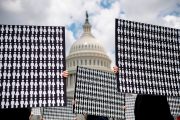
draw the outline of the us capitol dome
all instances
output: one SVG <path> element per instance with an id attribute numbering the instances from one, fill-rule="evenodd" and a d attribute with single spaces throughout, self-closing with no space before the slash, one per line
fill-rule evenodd
<path id="1" fill-rule="evenodd" d="M 85 22 L 83 26 L 83 32 L 79 39 L 71 46 L 69 54 L 66 58 L 66 66 L 69 73 L 69 76 L 66 81 L 67 83 L 67 96 L 71 98 L 73 98 L 74 94 L 75 83 L 76 73 L 77 66 L 89 67 L 90 68 L 97 69 L 105 71 L 111 71 L 111 61 L 100 42 L 99 41 L 101 40 L 98 40 L 92 35 L 91 30 L 91 26 L 89 22 L 88 15 L 86 12 L 86 18 Z"/>

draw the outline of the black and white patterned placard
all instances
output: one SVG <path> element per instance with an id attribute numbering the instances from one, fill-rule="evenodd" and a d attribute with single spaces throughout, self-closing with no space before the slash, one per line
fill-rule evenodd
<path id="1" fill-rule="evenodd" d="M 66 90 L 65 80 L 60 74 L 65 68 L 65 28 L 56 26 L 39 26 L 17 25 L 0 25 L 0 80 L 1 86 L 0 95 L 1 93 L 0 102 L 0 108 L 21 108 L 25 107 L 58 106 L 66 106 Z"/>
<path id="2" fill-rule="evenodd" d="M 81 114 L 82 114 L 86 113 L 90 115 L 103 116 L 113 118 L 118 118 L 123 119 L 125 118 L 124 107 L 125 101 L 124 94 L 118 93 L 116 85 L 116 78 L 114 74 L 113 73 L 105 72 L 99 70 L 81 67 L 77 67 L 76 79 L 75 92 L 74 98 L 77 100 L 76 104 L 74 108 L 74 113 Z"/>
<path id="3" fill-rule="evenodd" d="M 75 120 L 76 116 L 77 115 L 73 114 L 72 103 L 72 99 L 67 99 L 67 106 L 65 107 L 47 107 L 43 108 L 43 116 L 45 119 L 46 120 Z"/>
<path id="4" fill-rule="evenodd" d="M 180 96 L 180 60 L 179 56 L 180 52 L 179 36 L 180 34 L 178 29 L 171 28 L 158 26 L 149 24 L 142 23 L 119 19 L 116 19 L 115 37 L 116 43 L 116 63 L 120 69 L 118 83 L 118 90 L 121 92 L 131 93 L 146 94 L 162 95 L 173 96 Z"/>
<path id="5" fill-rule="evenodd" d="M 135 103 L 137 95 L 135 94 L 125 94 L 125 107 L 126 105 L 125 114 L 126 120 L 135 120 L 134 110 L 135 106 Z"/>
<path id="6" fill-rule="evenodd" d="M 43 108 L 39 107 L 35 107 L 37 108 L 31 108 L 31 114 L 34 115 L 40 115 L 40 117 L 43 113 Z"/>
<path id="7" fill-rule="evenodd" d="M 167 97 L 170 107 L 171 113 L 173 116 L 180 116 L 180 97 Z"/>

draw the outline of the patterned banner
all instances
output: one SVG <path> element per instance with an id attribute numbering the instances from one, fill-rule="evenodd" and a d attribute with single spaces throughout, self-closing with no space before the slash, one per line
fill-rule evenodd
<path id="1" fill-rule="evenodd" d="M 125 94 L 125 101 L 126 107 L 125 112 L 126 120 L 135 120 L 134 110 L 135 106 L 136 96 L 138 95 L 134 94 Z"/>
<path id="2" fill-rule="evenodd" d="M 90 115 L 103 116 L 107 117 L 124 119 L 125 117 L 125 113 L 124 109 L 125 101 L 124 94 L 118 93 L 116 85 L 116 78 L 114 74 L 112 73 L 105 72 L 98 70 L 81 67 L 78 67 L 77 70 L 76 77 L 75 94 L 74 98 L 75 98 L 77 102 L 75 106 L 74 111 L 75 113 L 80 114 L 86 113 Z"/>
<path id="3" fill-rule="evenodd" d="M 171 114 L 174 116 L 180 116 L 180 97 L 169 97 L 167 98 L 170 106 Z"/>
<path id="4" fill-rule="evenodd" d="M 67 99 L 67 106 L 65 107 L 47 107 L 43 108 L 43 116 L 45 119 L 46 120 L 75 120 L 76 116 L 77 115 L 73 114 L 72 103 L 72 99 Z"/>
<path id="5" fill-rule="evenodd" d="M 115 37 L 116 41 L 116 63 L 119 67 L 118 89 L 120 92 L 131 93 L 146 94 L 161 95 L 176 96 L 180 96 L 180 60 L 179 56 L 180 52 L 179 36 L 180 32 L 176 29 L 164 27 L 148 24 L 129 21 L 126 20 L 116 19 Z"/>
<path id="6" fill-rule="evenodd" d="M 66 106 L 66 88 L 65 81 L 60 74 L 65 68 L 65 27 L 47 26 L 37 26 L 15 25 L 0 25 L 0 82 L 1 86 L 0 87 L 0 108 L 22 108 L 26 107 L 57 106 Z"/>
<path id="7" fill-rule="evenodd" d="M 42 116 L 43 110 L 43 108 L 37 107 L 36 108 L 32 108 L 31 111 L 32 116 L 33 115 L 37 115 Z"/>

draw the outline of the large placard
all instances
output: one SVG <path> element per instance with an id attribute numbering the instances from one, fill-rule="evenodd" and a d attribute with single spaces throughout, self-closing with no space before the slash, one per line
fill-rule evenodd
<path id="1" fill-rule="evenodd" d="M 105 72 L 100 70 L 93 69 L 82 67 L 77 67 L 76 78 L 75 93 L 74 97 L 77 102 L 76 103 L 74 108 L 74 112 L 78 114 L 82 114 L 86 113 L 90 115 L 103 116 L 113 118 L 125 119 L 125 113 L 124 109 L 125 103 L 125 98 L 124 94 L 118 93 L 116 85 L 116 78 L 114 73 Z"/>
<path id="2" fill-rule="evenodd" d="M 175 96 L 180 96 L 180 61 L 179 57 L 180 52 L 179 35 L 180 34 L 178 29 L 171 28 L 142 23 L 125 20 L 120 19 L 116 19 L 115 26 L 116 26 L 115 30 L 116 36 L 115 34 L 116 50 L 116 63 L 119 68 L 118 90 L 121 92 L 129 93 L 146 94 L 160 95 Z"/>
<path id="3" fill-rule="evenodd" d="M 0 25 L 0 80 L 1 86 L 0 95 L 0 108 L 15 108 L 34 107 L 57 106 L 66 106 L 66 89 L 65 80 L 60 74 L 65 68 L 65 28 L 58 26 L 40 26 L 18 25 Z"/>
<path id="4" fill-rule="evenodd" d="M 72 103 L 72 99 L 68 98 L 67 101 L 67 106 L 65 107 L 44 107 L 43 110 L 43 118 L 45 118 L 45 120 L 75 120 L 76 118 L 76 114 L 73 114 Z"/>

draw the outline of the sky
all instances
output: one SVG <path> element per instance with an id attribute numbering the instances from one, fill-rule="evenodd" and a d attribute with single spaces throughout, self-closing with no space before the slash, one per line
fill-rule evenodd
<path id="1" fill-rule="evenodd" d="M 69 55 L 69 50 L 72 44 L 79 38 L 82 33 L 82 26 L 85 20 L 85 12 L 88 11 L 90 24 L 92 25 L 92 33 L 96 38 L 100 42 L 101 42 L 105 50 L 112 61 L 112 65 L 114 65 L 115 53 L 115 18 L 117 18 L 134 21 L 152 24 L 174 28 L 180 29 L 180 0 L 0 0 L 0 24 L 21 25 L 43 25 L 47 26 L 51 25 L 56 26 L 65 26 L 66 30 L 65 33 L 66 33 L 65 37 L 66 41 L 66 55 Z"/>

